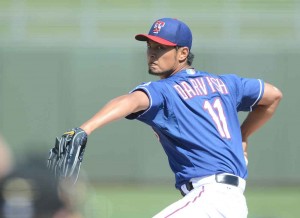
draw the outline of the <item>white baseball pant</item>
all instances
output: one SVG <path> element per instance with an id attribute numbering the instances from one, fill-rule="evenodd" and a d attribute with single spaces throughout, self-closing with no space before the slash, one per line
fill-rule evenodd
<path id="1" fill-rule="evenodd" d="M 244 192 L 246 183 L 244 179 L 238 177 L 239 182 L 238 186 L 235 186 L 216 182 L 215 175 L 207 177 L 191 179 L 194 189 L 187 193 L 183 198 L 176 202 L 172 204 L 156 215 L 152 218 L 247 218 L 248 211 L 247 207 L 246 200 L 243 193 Z"/>

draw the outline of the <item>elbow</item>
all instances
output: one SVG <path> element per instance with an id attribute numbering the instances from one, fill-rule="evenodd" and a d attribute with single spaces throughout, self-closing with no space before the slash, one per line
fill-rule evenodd
<path id="1" fill-rule="evenodd" d="M 276 87 L 274 87 L 275 90 L 274 95 L 274 99 L 276 102 L 280 102 L 283 97 L 283 93 Z"/>
<path id="2" fill-rule="evenodd" d="M 271 99 L 269 107 L 272 108 L 273 108 L 274 112 L 278 106 L 280 102 L 283 97 L 283 94 L 278 88 L 274 87 L 273 86 L 274 90 L 272 94 L 272 101 Z"/>
<path id="3" fill-rule="evenodd" d="M 273 106 L 277 106 L 283 97 L 283 95 L 281 91 L 276 87 L 270 84 L 266 83 L 264 93 L 258 105 L 263 106 L 269 107 L 273 105 Z"/>

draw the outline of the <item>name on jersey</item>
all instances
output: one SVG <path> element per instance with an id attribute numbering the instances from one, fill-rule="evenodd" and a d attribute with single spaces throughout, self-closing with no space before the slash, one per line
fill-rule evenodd
<path id="1" fill-rule="evenodd" d="M 186 100 L 192 98 L 196 96 L 204 96 L 213 93 L 218 92 L 221 94 L 228 94 L 228 90 L 226 86 L 222 80 L 218 78 L 208 77 L 200 77 L 196 78 L 192 78 L 188 80 L 190 82 L 184 81 L 178 84 L 174 85 L 174 87 L 179 95 L 184 99 Z"/>

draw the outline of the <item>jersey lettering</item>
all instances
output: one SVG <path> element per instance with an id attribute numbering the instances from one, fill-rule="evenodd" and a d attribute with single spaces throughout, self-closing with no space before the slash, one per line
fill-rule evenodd
<path id="1" fill-rule="evenodd" d="M 190 79 L 190 81 L 193 87 L 197 94 L 198 95 L 205 95 L 209 94 L 207 92 L 206 86 L 204 82 L 203 78 L 198 78 L 194 79 Z"/>
<path id="2" fill-rule="evenodd" d="M 216 92 L 217 91 L 221 93 L 222 94 L 228 94 L 228 90 L 226 86 L 222 80 L 217 78 L 207 77 L 206 78 L 208 83 L 212 91 L 212 92 Z"/>
<path id="3" fill-rule="evenodd" d="M 187 100 L 189 98 L 183 89 L 180 85 L 174 85 L 174 87 L 179 95 L 185 100 Z"/>
<path id="4" fill-rule="evenodd" d="M 219 92 L 221 94 L 228 94 L 228 90 L 225 84 L 221 79 L 217 78 L 208 77 L 202 78 L 204 77 L 197 77 L 199 78 L 195 78 L 189 79 L 189 82 L 185 81 L 180 82 L 180 83 L 173 86 L 176 90 L 179 95 L 185 100 L 190 99 L 196 96 L 205 96 L 210 94 L 211 93 Z"/>
<path id="5" fill-rule="evenodd" d="M 181 83 L 181 85 L 183 88 L 185 92 L 188 96 L 190 98 L 194 97 L 195 95 L 196 97 L 196 93 L 192 87 L 193 86 L 191 86 L 186 82 L 185 81 Z"/>

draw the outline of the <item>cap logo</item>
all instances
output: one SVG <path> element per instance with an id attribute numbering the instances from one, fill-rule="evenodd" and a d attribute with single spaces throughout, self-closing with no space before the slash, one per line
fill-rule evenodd
<path id="1" fill-rule="evenodd" d="M 157 21 L 154 25 L 153 29 L 153 33 L 157 34 L 158 33 L 160 32 L 161 28 L 165 26 L 165 22 L 161 21 Z"/>

